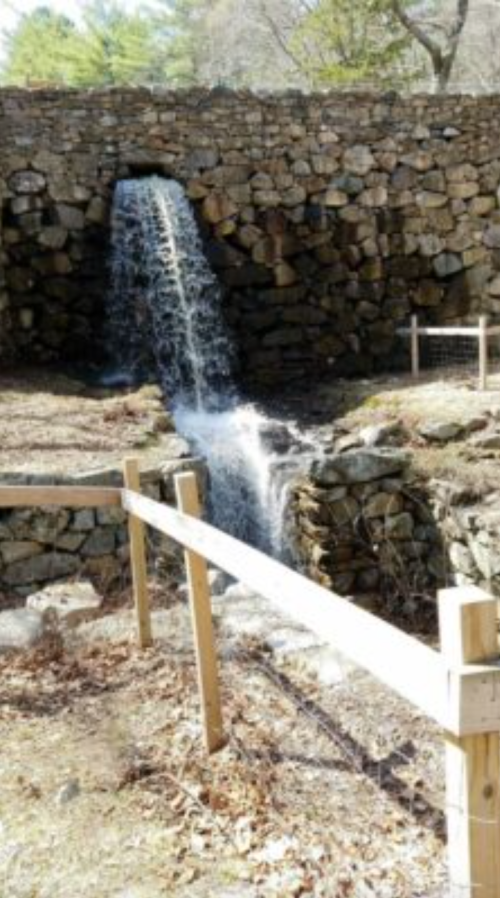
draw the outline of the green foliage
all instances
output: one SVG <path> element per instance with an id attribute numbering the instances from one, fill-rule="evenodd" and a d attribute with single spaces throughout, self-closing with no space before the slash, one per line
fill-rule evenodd
<path id="1" fill-rule="evenodd" d="M 3 82 L 22 83 L 32 80 L 87 87 L 119 84 L 168 83 L 177 86 L 188 86 L 205 81 L 236 86 L 285 86 L 292 85 L 325 87 L 351 84 L 401 87 L 416 75 L 410 51 L 413 38 L 393 13 L 391 0 L 218 0 L 149 0 L 150 6 L 138 3 L 134 12 L 125 10 L 120 0 L 82 0 L 83 22 L 76 24 L 45 6 L 21 17 L 17 28 L 8 36 L 6 65 L 0 77 Z M 417 0 L 404 0 L 403 6 L 411 8 Z"/>
<path id="2" fill-rule="evenodd" d="M 125 83 L 134 84 L 165 81 L 165 44 L 160 23 L 154 15 L 140 12 L 126 13 L 117 0 L 93 0 L 85 3 L 83 9 L 83 25 L 78 27 L 64 16 L 56 15 L 48 8 L 39 8 L 29 15 L 23 16 L 17 29 L 8 36 L 7 61 L 2 80 L 9 83 L 25 83 L 29 81 L 46 81 L 73 86 L 101 86 Z"/>
<path id="3" fill-rule="evenodd" d="M 206 18 L 210 9 L 210 0 L 166 0 L 165 4 L 166 10 L 161 20 L 168 45 L 168 50 L 165 68 L 166 80 L 176 86 L 189 86 L 195 84 L 199 79 L 199 69 L 204 42 Z"/>
<path id="4" fill-rule="evenodd" d="M 75 29 L 73 24 L 67 17 L 55 13 L 48 7 L 39 7 L 31 15 L 23 16 L 17 29 L 13 32 L 7 34 L 7 61 L 2 79 L 6 83 L 25 83 L 29 80 L 36 81 L 47 81 L 57 83 L 71 83 L 72 67 L 71 56 Z"/>
<path id="5" fill-rule="evenodd" d="M 163 70 L 164 64 L 163 52 L 156 27 L 155 19 L 140 13 L 126 13 L 115 0 L 95 0 L 85 6 L 84 13 L 84 25 L 77 44 L 72 51 L 73 73 L 73 83 L 80 86 L 109 85 L 124 83 L 139 84 L 164 80 Z"/>
<path id="6" fill-rule="evenodd" d="M 358 84 L 372 86 L 399 86 L 414 76 L 415 72 L 408 65 L 407 55 L 411 44 L 411 37 L 400 26 L 392 14 L 386 0 L 319 0 L 301 21 L 290 40 L 290 49 L 300 68 L 314 85 L 321 87 Z"/>

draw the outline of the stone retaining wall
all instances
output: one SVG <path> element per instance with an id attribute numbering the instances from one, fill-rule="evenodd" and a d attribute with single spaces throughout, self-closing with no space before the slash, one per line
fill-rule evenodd
<path id="1" fill-rule="evenodd" d="M 8 599 L 13 595 L 28 595 L 55 581 L 85 576 L 97 579 L 106 586 L 129 580 L 128 537 L 125 512 L 119 507 L 111 507 L 74 509 L 56 508 L 21 508 L 0 510 L 0 593 Z M 183 470 L 198 470 L 199 482 L 203 483 L 203 470 L 200 461 L 187 458 L 182 460 L 165 462 L 165 466 L 144 468 L 141 472 L 141 491 L 155 500 L 174 503 L 173 476 Z M 14 483 L 45 484 L 49 483 L 122 487 L 122 476 L 120 470 L 110 469 L 79 477 L 51 478 L 33 475 L 22 479 L 19 475 L 9 478 L 2 473 L 2 484 Z M 151 562 L 166 550 L 166 541 L 152 531 L 147 531 Z"/>
<path id="2" fill-rule="evenodd" d="M 410 470 L 409 456 L 398 450 L 373 450 L 365 449 L 336 454 L 313 464 L 309 475 L 296 486 L 294 500 L 297 541 L 300 556 L 309 576 L 341 594 L 379 593 L 387 604 L 393 596 L 400 602 L 436 588 L 442 582 L 445 575 L 442 541 L 423 489 Z"/>
<path id="3" fill-rule="evenodd" d="M 393 329 L 414 310 L 430 321 L 459 321 L 482 310 L 496 316 L 500 311 L 500 213 L 497 194 L 500 180 L 500 97 L 411 97 L 342 94 L 259 96 L 222 90 L 177 92 L 128 88 L 93 92 L 5 89 L 0 91 L 0 358 L 43 360 L 99 356 L 107 275 L 110 201 L 116 179 L 154 172 L 181 180 L 194 204 L 203 230 L 207 254 L 223 285 L 227 318 L 236 333 L 243 376 L 256 383 L 271 384 L 308 373 L 367 371 L 393 362 Z"/>
<path id="4" fill-rule="evenodd" d="M 293 496 L 294 533 L 299 555 L 309 576 L 342 595 L 376 592 L 383 596 L 384 601 L 412 599 L 425 594 L 435 599 L 437 589 L 447 586 L 477 585 L 500 597 L 500 495 L 444 481 L 426 480 L 412 473 L 410 456 L 398 450 L 353 449 L 313 464 L 308 475 L 296 484 Z"/>
<path id="5" fill-rule="evenodd" d="M 500 495 L 491 491 L 486 497 L 483 492 L 469 488 L 463 488 L 448 482 L 439 482 L 432 485 L 434 515 L 446 546 L 452 582 L 457 585 L 476 585 L 481 586 L 500 597 Z"/>

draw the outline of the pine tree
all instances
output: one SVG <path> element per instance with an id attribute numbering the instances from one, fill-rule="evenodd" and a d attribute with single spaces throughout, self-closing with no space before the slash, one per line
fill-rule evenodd
<path id="1" fill-rule="evenodd" d="M 6 35 L 6 62 L 2 77 L 3 83 L 22 84 L 33 82 L 47 82 L 59 84 L 71 84 L 73 79 L 72 46 L 75 35 L 75 26 L 66 16 L 54 13 L 50 8 L 42 6 L 30 14 L 22 17 L 16 29 Z"/>

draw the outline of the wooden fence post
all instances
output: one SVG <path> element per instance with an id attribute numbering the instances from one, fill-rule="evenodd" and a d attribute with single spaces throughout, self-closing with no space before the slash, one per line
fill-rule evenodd
<path id="1" fill-rule="evenodd" d="M 420 369 L 419 342 L 419 324 L 417 315 L 412 315 L 411 320 L 411 353 L 412 375 L 415 379 L 419 379 Z"/>
<path id="2" fill-rule="evenodd" d="M 481 316 L 479 319 L 479 389 L 483 391 L 487 390 L 488 378 L 488 316 Z"/>
<path id="3" fill-rule="evenodd" d="M 198 681 L 201 703 L 205 743 L 208 753 L 212 753 L 221 747 L 225 742 L 224 738 L 216 656 L 206 559 L 194 552 L 186 550 L 184 554 L 188 581 L 191 614 L 196 652 Z M 175 484 L 178 507 L 180 511 L 193 517 L 200 517 L 200 505 L 196 477 L 192 471 L 175 476 Z"/>
<path id="4" fill-rule="evenodd" d="M 147 567 L 145 541 L 145 530 L 143 522 L 133 514 L 128 515 L 128 524 L 130 548 L 130 561 L 132 574 L 137 624 L 138 645 L 142 648 L 149 647 L 152 643 L 151 621 L 147 582 Z M 126 489 L 136 492 L 140 492 L 140 478 L 138 462 L 136 458 L 127 458 L 124 463 L 124 482 Z"/>
<path id="5" fill-rule="evenodd" d="M 498 731 L 458 738 L 446 733 L 446 797 L 450 883 L 450 898 L 500 898 L 500 737 Z M 441 590 L 439 597 L 439 613 L 442 651 L 451 668 L 475 662 L 486 662 L 498 657 L 498 642 L 496 620 L 496 600 L 474 587 Z M 493 682 L 492 689 L 500 688 L 500 683 Z"/>

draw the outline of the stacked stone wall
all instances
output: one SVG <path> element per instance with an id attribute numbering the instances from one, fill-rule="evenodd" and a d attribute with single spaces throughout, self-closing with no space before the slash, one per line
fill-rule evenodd
<path id="1" fill-rule="evenodd" d="M 68 509 L 70 508 L 39 507 L 4 509 L 0 511 L 0 606 L 3 595 L 8 601 L 14 596 L 29 595 L 55 581 L 89 577 L 101 583 L 105 588 L 127 583 L 130 577 L 127 514 L 119 507 L 111 507 Z M 189 458 L 168 460 L 162 465 L 153 466 L 143 465 L 141 471 L 141 492 L 153 499 L 174 504 L 174 475 L 185 470 L 196 470 L 201 488 L 205 489 L 205 468 L 199 459 Z M 105 470 L 74 476 L 53 477 L 46 475 L 2 475 L 2 485 L 85 485 L 123 487 L 122 471 L 112 467 Z M 181 551 L 169 541 L 151 531 L 148 535 L 148 555 L 151 565 L 162 565 L 162 559 L 169 558 L 169 568 L 165 573 L 167 578 L 178 568 Z"/>
<path id="2" fill-rule="evenodd" d="M 222 90 L 177 92 L 131 88 L 89 92 L 4 89 L 0 91 L 0 358 L 45 361 L 103 356 L 103 303 L 109 275 L 109 213 L 116 179 L 155 173 L 182 181 L 196 209 L 209 258 L 224 288 L 225 311 L 236 336 L 242 373 L 248 381 L 270 384 L 307 374 L 367 372 L 394 362 L 394 329 L 415 310 L 431 322 L 460 322 L 483 312 L 500 314 L 500 97 L 411 97 L 343 94 L 259 96 Z"/>

